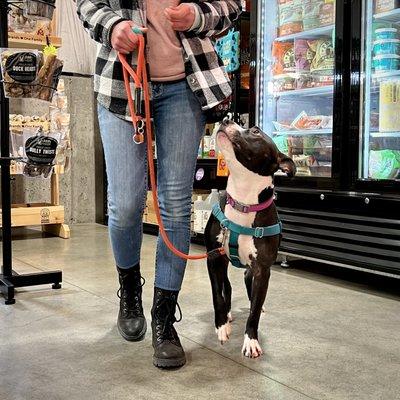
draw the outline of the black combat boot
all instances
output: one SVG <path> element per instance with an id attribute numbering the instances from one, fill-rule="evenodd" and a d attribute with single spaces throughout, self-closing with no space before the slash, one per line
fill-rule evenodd
<path id="1" fill-rule="evenodd" d="M 135 267 L 128 269 L 117 268 L 119 276 L 120 289 L 118 291 L 118 296 L 120 299 L 120 308 L 117 323 L 118 329 L 123 338 L 129 341 L 139 341 L 144 338 L 147 328 L 146 320 L 143 313 L 142 300 L 142 285 L 143 287 L 139 266 L 135 266 Z"/>
<path id="2" fill-rule="evenodd" d="M 152 342 L 154 350 L 153 360 L 153 364 L 160 368 L 175 368 L 183 366 L 186 362 L 185 354 L 176 331 L 172 324 L 180 321 L 182 316 L 180 308 L 177 303 L 178 291 L 172 291 L 155 288 L 154 293 L 153 307 L 151 312 L 152 318 Z M 180 319 L 176 320 L 175 315 L 176 305 L 180 313 Z"/>

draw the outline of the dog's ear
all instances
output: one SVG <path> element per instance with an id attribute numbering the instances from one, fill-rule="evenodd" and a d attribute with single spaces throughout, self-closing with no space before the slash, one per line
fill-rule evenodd
<path id="1" fill-rule="evenodd" d="M 279 168 L 282 172 L 286 173 L 288 177 L 293 177 L 296 173 L 297 170 L 295 165 L 292 159 L 286 155 L 280 152 L 279 153 L 278 160 L 279 164 Z"/>

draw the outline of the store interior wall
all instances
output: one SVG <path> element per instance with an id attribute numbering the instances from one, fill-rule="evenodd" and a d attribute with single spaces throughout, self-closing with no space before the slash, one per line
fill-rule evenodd
<path id="1" fill-rule="evenodd" d="M 71 118 L 72 161 L 70 170 L 60 176 L 60 199 L 65 208 L 65 220 L 67 224 L 96 222 L 96 185 L 102 185 L 102 180 L 96 177 L 96 167 L 101 176 L 102 162 L 101 145 L 99 145 L 99 136 L 95 103 L 93 92 L 93 69 L 96 51 L 96 45 L 89 37 L 83 28 L 76 14 L 76 3 L 72 0 L 57 0 L 57 35 L 61 36 L 63 44 L 58 57 L 64 61 L 64 80 Z M 50 184 L 49 179 L 39 178 L 28 178 L 17 175 L 12 183 L 12 203 L 50 202 Z M 18 100 L 12 99 L 10 103 L 10 109 L 12 113 L 27 115 L 44 115 L 48 110 L 48 103 L 29 100 Z M 100 160 L 97 166 L 95 160 Z"/>

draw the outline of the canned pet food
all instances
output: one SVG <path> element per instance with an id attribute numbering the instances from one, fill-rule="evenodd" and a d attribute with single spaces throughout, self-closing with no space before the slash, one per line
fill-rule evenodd
<path id="1" fill-rule="evenodd" d="M 375 36 L 376 40 L 395 39 L 397 39 L 398 30 L 395 28 L 380 28 L 375 30 Z"/>
<path id="2" fill-rule="evenodd" d="M 374 53 L 377 57 L 379 55 L 392 54 L 400 54 L 400 40 L 398 39 L 380 39 L 382 40 L 378 40 L 374 41 L 373 47 Z"/>
<path id="3" fill-rule="evenodd" d="M 398 70 L 400 69 L 400 56 L 396 54 L 382 54 L 384 55 L 379 55 L 374 57 L 373 59 L 373 63 L 375 70 L 375 71 L 380 72 Z"/>

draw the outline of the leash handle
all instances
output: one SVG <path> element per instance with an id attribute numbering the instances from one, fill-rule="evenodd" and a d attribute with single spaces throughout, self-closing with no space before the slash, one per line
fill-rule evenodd
<path id="1" fill-rule="evenodd" d="M 129 110 L 132 118 L 132 123 L 135 131 L 134 138 L 135 143 L 143 143 L 146 137 L 147 147 L 148 165 L 152 195 L 160 234 L 169 250 L 178 257 L 187 260 L 199 260 L 225 254 L 224 250 L 222 247 L 209 253 L 194 255 L 186 254 L 178 250 L 170 240 L 167 234 L 161 217 L 157 193 L 156 177 L 152 147 L 152 130 L 151 117 L 150 96 L 148 80 L 148 72 L 146 67 L 145 52 L 145 39 L 143 35 L 139 33 L 138 37 L 139 41 L 137 69 L 136 73 L 126 60 L 126 56 L 120 53 L 118 55 L 122 65 L 125 89 L 127 94 Z M 134 105 L 130 82 L 130 78 L 132 78 L 136 88 L 143 90 L 144 104 L 144 117 L 137 113 L 138 107 Z"/>

